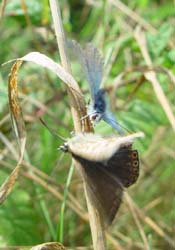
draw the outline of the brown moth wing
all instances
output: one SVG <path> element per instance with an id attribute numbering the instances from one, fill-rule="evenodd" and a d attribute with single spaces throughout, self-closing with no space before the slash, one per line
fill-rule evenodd
<path id="1" fill-rule="evenodd" d="M 81 165 L 83 169 L 84 173 L 84 177 L 86 181 L 87 187 L 88 187 L 94 202 L 94 204 L 102 217 L 105 224 L 106 225 L 110 225 L 112 222 L 121 203 L 122 196 L 123 190 L 122 186 L 113 178 L 108 173 L 105 169 L 103 163 L 101 162 L 97 162 L 89 161 L 78 156 L 74 155 L 73 156 Z"/>
<path id="2" fill-rule="evenodd" d="M 106 171 L 108 171 L 113 177 L 114 178 L 118 178 L 121 182 L 124 187 L 128 187 L 135 183 L 137 180 L 139 176 L 139 159 L 137 150 L 133 150 L 129 147 L 124 147 L 122 148 L 110 158 L 105 166 Z"/>
<path id="3" fill-rule="evenodd" d="M 139 173 L 139 165 L 138 154 L 136 150 L 133 150 L 129 147 L 123 147 L 118 150 L 108 161 L 97 162 L 88 160 L 74 154 L 73 153 L 73 157 L 78 161 L 79 161 L 82 166 L 88 187 L 90 190 L 93 198 L 98 209 L 103 217 L 104 221 L 107 225 L 111 224 L 121 203 L 123 191 L 123 187 L 128 187 L 134 183 L 135 183 L 138 177 Z"/>

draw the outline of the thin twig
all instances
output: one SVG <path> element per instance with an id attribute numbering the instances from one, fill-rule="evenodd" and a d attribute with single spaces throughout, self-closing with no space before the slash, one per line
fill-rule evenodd
<path id="1" fill-rule="evenodd" d="M 150 71 L 152 72 L 145 72 L 144 74 L 146 79 L 152 83 L 153 88 L 158 100 L 160 103 L 166 115 L 169 120 L 172 127 L 175 133 L 175 118 L 169 103 L 163 91 L 155 73 L 156 72 Z M 138 28 L 135 31 L 135 37 L 137 41 L 143 56 L 147 65 L 151 67 L 153 64 L 152 62 L 149 54 L 147 48 L 146 40 L 144 32 L 141 31 L 140 27 L 136 27 Z"/>
<path id="2" fill-rule="evenodd" d="M 7 0 L 3 0 L 0 7 L 0 24 L 1 24 L 4 14 L 5 7 L 7 3 Z"/>
<path id="3" fill-rule="evenodd" d="M 130 8 L 120 1 L 118 0 L 108 0 L 111 4 L 120 9 L 120 11 L 121 11 L 131 18 L 133 20 L 139 25 L 145 29 L 147 30 L 155 33 L 156 31 L 156 29 L 144 19 L 140 16 L 134 11 L 130 9 Z"/>
<path id="4" fill-rule="evenodd" d="M 160 226 L 155 223 L 152 219 L 145 214 L 143 210 L 139 208 L 135 202 L 133 201 L 131 197 L 129 197 L 130 199 L 130 203 L 131 201 L 132 205 L 137 213 L 137 214 L 141 220 L 142 220 L 148 225 L 160 236 L 171 246 L 175 248 L 175 241 L 170 238 L 163 230 Z M 126 199 L 126 194 L 128 197 L 128 194 L 125 193 L 125 197 Z"/>
<path id="5" fill-rule="evenodd" d="M 122 233 L 118 231 L 117 230 L 114 234 L 114 236 L 118 237 L 120 239 L 125 242 L 131 247 L 131 246 L 135 247 L 139 249 L 145 250 L 145 249 L 142 243 L 140 242 L 138 242 L 134 239 L 132 239 L 128 236 L 123 233 Z"/>
<path id="6" fill-rule="evenodd" d="M 130 210 L 137 226 L 140 233 L 142 239 L 144 243 L 145 249 L 145 250 L 149 250 L 150 249 L 149 246 L 148 241 L 143 228 L 141 224 L 137 215 L 136 211 L 135 211 L 131 201 L 130 197 L 126 192 L 125 194 L 125 198 L 128 204 Z"/>
<path id="7" fill-rule="evenodd" d="M 111 234 L 107 234 L 107 237 L 110 241 L 115 247 L 115 250 L 124 250 L 124 249 L 120 244 Z"/>

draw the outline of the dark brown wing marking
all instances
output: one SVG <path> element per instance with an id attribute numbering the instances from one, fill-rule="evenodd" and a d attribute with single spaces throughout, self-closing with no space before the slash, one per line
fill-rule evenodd
<path id="1" fill-rule="evenodd" d="M 119 208 L 122 200 L 123 190 L 124 187 L 128 187 L 135 183 L 139 175 L 139 164 L 138 153 L 136 150 L 132 150 L 131 147 L 123 147 L 116 152 L 108 161 L 99 162 L 91 161 L 85 159 L 74 154 L 73 156 L 81 165 L 83 169 L 85 178 L 97 208 L 100 212 L 103 217 L 104 221 L 108 225 L 112 223 L 117 211 Z"/>

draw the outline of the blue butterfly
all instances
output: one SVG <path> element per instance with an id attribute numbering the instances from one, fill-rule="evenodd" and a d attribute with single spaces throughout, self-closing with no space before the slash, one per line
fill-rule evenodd
<path id="1" fill-rule="evenodd" d="M 119 134 L 123 134 L 123 130 L 122 129 L 115 119 L 115 118 L 112 112 L 111 112 L 106 100 L 106 93 L 105 89 L 101 88 L 100 87 L 102 81 L 103 73 L 103 60 L 97 48 L 96 48 L 91 44 L 88 43 L 85 48 L 86 49 L 82 49 L 79 44 L 75 41 L 72 41 L 75 52 L 78 57 L 85 75 L 88 83 L 89 85 L 91 97 L 91 102 L 88 108 L 88 115 L 82 118 L 83 120 L 87 117 L 89 117 L 91 121 L 94 126 L 101 120 L 103 120 L 117 130 Z"/>

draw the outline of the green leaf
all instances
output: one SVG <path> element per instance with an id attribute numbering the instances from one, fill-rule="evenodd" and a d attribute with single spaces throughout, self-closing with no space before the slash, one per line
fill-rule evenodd
<path id="1" fill-rule="evenodd" d="M 147 42 L 150 53 L 154 56 L 152 57 L 156 57 L 160 55 L 166 47 L 168 43 L 172 30 L 171 26 L 169 24 L 165 23 L 160 28 L 157 34 L 153 35 L 149 33 L 147 33 Z"/>
<path id="2" fill-rule="evenodd" d="M 173 49 L 167 53 L 167 56 L 169 60 L 173 63 L 175 63 L 175 49 Z"/>

